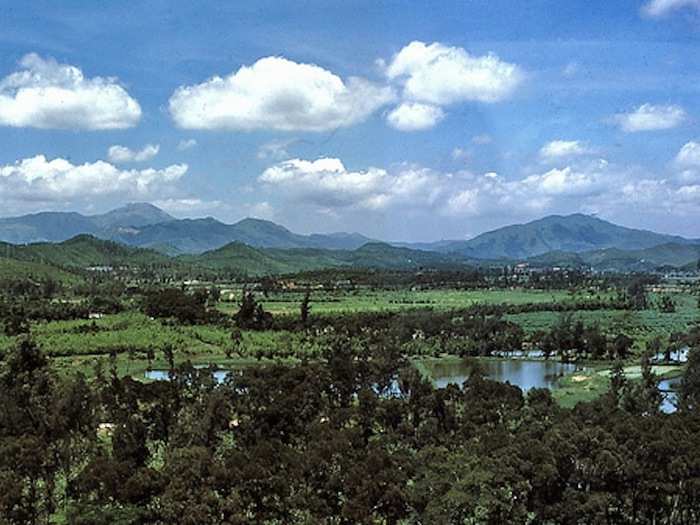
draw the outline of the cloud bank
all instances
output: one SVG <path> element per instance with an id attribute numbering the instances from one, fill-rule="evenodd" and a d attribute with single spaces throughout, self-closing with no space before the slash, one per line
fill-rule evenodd
<path id="1" fill-rule="evenodd" d="M 140 199 L 156 197 L 172 183 L 184 176 L 188 169 L 187 164 L 177 164 L 161 169 L 122 170 L 107 162 L 100 160 L 95 162 L 76 165 L 65 159 L 57 158 L 49 160 L 42 154 L 7 165 L 0 165 L 0 198 L 8 201 L 61 202 L 99 197 L 117 196 L 123 199 Z"/>
<path id="2" fill-rule="evenodd" d="M 675 178 L 660 179 L 631 167 L 612 165 L 604 159 L 575 161 L 550 169 L 527 173 L 518 178 L 507 178 L 493 172 L 477 174 L 468 171 L 442 172 L 416 165 L 400 165 L 390 168 L 372 167 L 351 170 L 338 158 L 321 158 L 315 160 L 293 159 L 275 164 L 264 171 L 258 179 L 271 195 L 282 196 L 295 210 L 341 217 L 358 211 L 365 215 L 424 211 L 433 216 L 451 218 L 527 219 L 551 213 L 563 213 L 605 211 L 610 216 L 623 215 L 634 206 L 642 205 L 651 212 L 700 213 L 700 184 Z"/>

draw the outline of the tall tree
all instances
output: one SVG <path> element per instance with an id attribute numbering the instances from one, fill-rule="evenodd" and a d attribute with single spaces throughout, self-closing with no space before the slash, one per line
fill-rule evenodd
<path id="1" fill-rule="evenodd" d="M 310 292 L 307 290 L 304 295 L 304 296 L 300 305 L 300 318 L 303 325 L 306 325 L 309 317 L 310 309 Z"/>

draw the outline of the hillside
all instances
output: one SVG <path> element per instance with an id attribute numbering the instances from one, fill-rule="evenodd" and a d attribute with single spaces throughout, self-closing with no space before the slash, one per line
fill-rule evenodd
<path id="1" fill-rule="evenodd" d="M 85 268 L 95 266 L 144 266 L 156 264 L 166 265 L 171 264 L 171 260 L 166 256 L 155 251 L 129 247 L 110 241 L 103 240 L 87 235 L 80 235 L 68 240 L 58 243 L 39 243 L 24 245 L 2 245 L 2 253 L 7 258 L 32 263 L 36 263 L 67 268 Z"/>
<path id="2" fill-rule="evenodd" d="M 470 240 L 434 243 L 431 249 L 445 253 L 456 253 L 464 256 L 485 259 L 507 258 L 512 259 L 526 258 L 557 251 L 577 253 L 608 248 L 615 248 L 623 250 L 640 250 L 668 243 L 683 244 L 691 244 L 695 242 L 680 237 L 620 226 L 589 215 L 575 214 L 566 216 L 555 215 L 527 223 L 508 226 L 484 233 Z"/>
<path id="3" fill-rule="evenodd" d="M 466 261 L 450 256 L 434 253 L 395 247 L 381 243 L 369 243 L 355 250 L 328 250 L 313 248 L 295 248 L 291 249 L 269 248 L 255 248 L 236 242 L 215 250 L 198 255 L 181 256 L 177 259 L 192 265 L 212 269 L 240 271 L 252 275 L 291 273 L 297 272 L 341 267 L 392 269 L 411 269 L 449 267 L 462 267 L 466 265 Z"/>
<path id="4" fill-rule="evenodd" d="M 79 276 L 50 265 L 34 262 L 16 260 L 4 257 L 0 257 L 0 281 L 5 280 L 28 279 L 41 281 L 49 279 L 67 284 L 73 284 L 82 280 Z"/>
<path id="5" fill-rule="evenodd" d="M 696 267 L 700 257 L 700 244 L 687 244 L 667 243 L 649 248 L 638 250 L 624 250 L 616 248 L 609 248 L 578 253 L 557 251 L 529 258 L 526 260 L 534 266 L 590 267 L 597 270 L 628 271 L 647 271 L 666 266 L 675 268 Z"/>
<path id="6" fill-rule="evenodd" d="M 337 259 L 321 250 L 291 249 L 292 250 L 255 248 L 239 242 L 234 242 L 215 250 L 198 255 L 186 255 L 177 258 L 191 265 L 216 270 L 223 270 L 239 272 L 251 275 L 261 275 L 280 274 L 324 268 L 334 268 L 341 264 Z"/>

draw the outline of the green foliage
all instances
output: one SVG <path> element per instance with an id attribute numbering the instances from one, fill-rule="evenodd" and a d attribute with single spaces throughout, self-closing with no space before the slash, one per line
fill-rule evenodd
<path id="1" fill-rule="evenodd" d="M 272 321 L 272 314 L 265 311 L 261 303 L 256 302 L 254 293 L 243 289 L 239 311 L 234 315 L 234 319 L 238 327 L 243 329 L 262 330 L 270 328 Z"/>
<path id="2" fill-rule="evenodd" d="M 50 279 L 65 284 L 75 284 L 81 281 L 81 277 L 54 266 L 40 262 L 28 261 L 21 261 L 5 257 L 0 257 L 0 288 L 5 288 L 8 284 L 1 284 L 21 280 L 29 280 L 36 283 Z M 2 249 L 0 245 L 0 254 Z"/>
<path id="3" fill-rule="evenodd" d="M 666 313 L 675 313 L 676 309 L 676 305 L 672 298 L 668 295 L 663 295 L 659 304 L 659 311 Z"/>
<path id="4" fill-rule="evenodd" d="M 618 523 L 668 523 L 678 514 L 688 523 L 697 522 L 696 496 L 700 419 L 692 406 L 673 416 L 661 415 L 654 406 L 624 401 L 631 388 L 647 389 L 654 384 L 650 368 L 642 362 L 642 383 L 614 379 L 623 401 L 613 403 L 615 395 L 568 410 L 559 409 L 546 390 L 534 390 L 526 396 L 516 387 L 491 381 L 474 372 L 462 387 L 434 388 L 400 358 L 397 347 L 383 338 L 359 345 L 357 340 L 333 338 L 324 350 L 325 361 L 292 366 L 274 365 L 243 370 L 223 384 L 213 383 L 210 370 L 174 365 L 169 380 L 151 383 L 101 374 L 91 383 L 55 375 L 41 352 L 28 342 L 13 352 L 0 369 L 4 411 L 0 415 L 0 505 L 3 519 L 11 525 L 49 521 L 61 512 L 70 523 L 162 524 L 286 523 L 578 523 L 581 517 L 605 524 L 605 516 L 615 516 Z M 625 374 L 619 366 L 612 378 Z"/>
<path id="5" fill-rule="evenodd" d="M 151 317 L 165 319 L 175 319 L 181 323 L 186 324 L 194 324 L 204 322 L 207 316 L 206 303 L 207 293 L 193 293 L 189 294 L 179 289 L 173 288 L 167 288 L 165 289 L 152 291 L 146 294 L 143 307 L 146 314 Z"/>
<path id="6" fill-rule="evenodd" d="M 40 243 L 17 246 L 12 246 L 9 251 L 9 255 L 12 259 L 33 263 L 42 263 L 64 268 L 82 268 L 101 266 L 108 267 L 127 266 L 168 265 L 172 263 L 168 257 L 151 250 L 129 247 L 114 242 L 98 239 L 89 235 L 81 235 L 59 243 Z"/>

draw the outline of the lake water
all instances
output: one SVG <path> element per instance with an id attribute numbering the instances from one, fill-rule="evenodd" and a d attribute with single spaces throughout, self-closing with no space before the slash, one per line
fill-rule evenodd
<path id="1" fill-rule="evenodd" d="M 490 379 L 503 382 L 508 382 L 519 387 L 524 390 L 535 388 L 553 388 L 560 377 L 573 372 L 580 368 L 573 364 L 550 361 L 529 361 L 518 359 L 514 360 L 478 360 L 486 376 Z M 434 362 L 426 366 L 435 386 L 441 388 L 451 383 L 461 385 L 469 376 L 472 366 L 467 362 Z M 168 370 L 151 370 L 144 373 L 146 378 L 152 380 L 168 380 Z M 218 370 L 214 372 L 214 377 L 217 382 L 223 382 L 229 374 L 229 370 Z"/>
<path id="2" fill-rule="evenodd" d="M 659 382 L 659 388 L 663 395 L 663 400 L 661 406 L 661 411 L 665 413 L 672 413 L 676 411 L 676 404 L 678 396 L 677 391 L 680 385 L 682 378 L 681 376 L 663 380 Z"/>
<path id="3" fill-rule="evenodd" d="M 578 365 L 553 361 L 530 361 L 518 359 L 510 360 L 490 360 L 479 360 L 480 365 L 486 376 L 490 379 L 503 382 L 508 382 L 519 387 L 525 391 L 535 388 L 554 388 L 560 378 L 581 369 Z M 461 362 L 451 362 L 437 361 L 425 365 L 436 387 L 443 388 L 451 383 L 460 385 L 469 377 L 472 367 L 469 361 Z M 661 407 L 662 412 L 671 413 L 676 411 L 677 390 L 682 377 L 671 378 L 659 381 L 659 388 L 662 392 L 664 397 Z M 153 380 L 168 380 L 168 370 L 150 370 L 145 373 L 145 378 Z M 224 382 L 230 371 L 226 370 L 218 370 L 214 372 L 214 379 L 220 383 Z"/>
<path id="4" fill-rule="evenodd" d="M 565 375 L 572 373 L 581 368 L 575 364 L 552 361 L 502 360 L 478 360 L 487 378 L 502 382 L 508 382 L 519 387 L 525 391 L 535 388 L 553 388 L 559 379 Z M 432 378 L 435 386 L 442 388 L 451 383 L 460 385 L 469 377 L 472 366 L 469 361 L 463 362 L 434 362 L 426 367 Z"/>
<path id="5" fill-rule="evenodd" d="M 169 372 L 166 370 L 150 370 L 145 372 L 145 378 L 151 380 L 169 380 Z M 230 372 L 229 370 L 216 370 L 213 374 L 215 381 L 219 383 L 223 383 Z"/>

